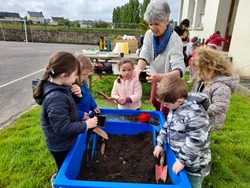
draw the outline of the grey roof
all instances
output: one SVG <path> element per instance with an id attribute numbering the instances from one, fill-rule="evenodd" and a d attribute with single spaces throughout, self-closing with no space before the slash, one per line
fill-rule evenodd
<path id="1" fill-rule="evenodd" d="M 5 12 L 0 12 L 0 15 L 5 18 L 8 17 L 15 18 L 19 18 L 20 19 L 21 18 L 19 14 L 19 13 Z"/>
<path id="2" fill-rule="evenodd" d="M 53 21 L 57 21 L 64 20 L 64 18 L 62 17 L 52 17 L 51 15 L 51 17 Z"/>
<path id="3" fill-rule="evenodd" d="M 88 25 L 92 25 L 93 22 L 90 20 L 81 20 L 80 23 L 83 24 Z"/>
<path id="4" fill-rule="evenodd" d="M 32 17 L 44 17 L 42 12 L 34 12 L 28 11 L 29 16 Z"/>

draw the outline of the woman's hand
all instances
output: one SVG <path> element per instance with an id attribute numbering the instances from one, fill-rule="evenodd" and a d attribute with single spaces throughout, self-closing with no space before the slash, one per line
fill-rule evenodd
<path id="1" fill-rule="evenodd" d="M 146 78 L 149 83 L 160 82 L 161 81 L 165 74 L 149 74 L 151 73 L 147 74 L 150 75 L 146 77 Z"/>

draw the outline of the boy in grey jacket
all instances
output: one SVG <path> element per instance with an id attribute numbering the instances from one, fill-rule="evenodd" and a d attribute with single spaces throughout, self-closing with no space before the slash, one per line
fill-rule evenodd
<path id="1" fill-rule="evenodd" d="M 158 158 L 162 153 L 164 145 L 167 142 L 176 155 L 177 159 L 172 168 L 173 172 L 178 174 L 184 167 L 186 171 L 192 187 L 201 187 L 202 185 L 203 178 L 209 174 L 210 170 L 211 155 L 210 148 L 210 128 L 208 115 L 206 111 L 210 103 L 208 96 L 201 93 L 188 93 L 187 85 L 180 77 L 168 74 L 162 79 L 157 86 L 155 95 L 157 100 L 161 102 L 170 109 L 170 113 L 168 115 L 167 120 L 157 137 L 157 145 L 154 151 L 154 156 Z"/>

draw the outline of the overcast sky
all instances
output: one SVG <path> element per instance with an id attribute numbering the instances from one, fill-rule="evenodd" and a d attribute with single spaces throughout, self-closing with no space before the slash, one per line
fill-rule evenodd
<path id="1" fill-rule="evenodd" d="M 122 6 L 129 2 L 129 0 L 69 0 L 0 0 L 0 11 L 7 12 L 15 12 L 19 13 L 21 17 L 27 16 L 27 11 L 38 12 L 42 11 L 45 18 L 51 18 L 51 16 L 56 17 L 63 17 L 72 21 L 75 20 L 101 20 L 111 22 L 112 20 L 112 13 L 114 8 Z M 177 21 L 178 18 L 179 0 L 167 0 L 170 6 L 171 10 L 170 19 Z M 140 4 L 144 0 L 139 0 Z"/>

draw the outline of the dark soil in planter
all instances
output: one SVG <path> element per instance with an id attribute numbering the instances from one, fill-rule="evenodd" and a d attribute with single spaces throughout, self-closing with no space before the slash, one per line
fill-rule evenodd
<path id="1" fill-rule="evenodd" d="M 82 162 L 81 170 L 78 176 L 78 180 L 106 181 L 109 182 L 130 182 L 156 184 L 155 175 L 155 165 L 160 161 L 153 156 L 153 150 L 152 135 L 150 132 L 133 135 L 109 135 L 109 140 L 105 140 L 105 150 L 103 155 L 101 152 L 101 146 L 103 142 L 101 138 L 99 138 L 92 163 L 90 168 L 86 168 L 86 156 L 87 152 L 85 152 Z M 170 184 L 172 183 L 170 179 L 168 179 L 167 183 Z"/>
<path id="2" fill-rule="evenodd" d="M 105 114 L 107 120 L 118 120 L 128 122 L 138 122 L 138 115 L 107 115 Z M 158 126 L 159 124 L 159 119 L 155 117 L 150 117 L 150 120 L 148 122 L 144 122 L 150 124 L 154 126 Z"/>

